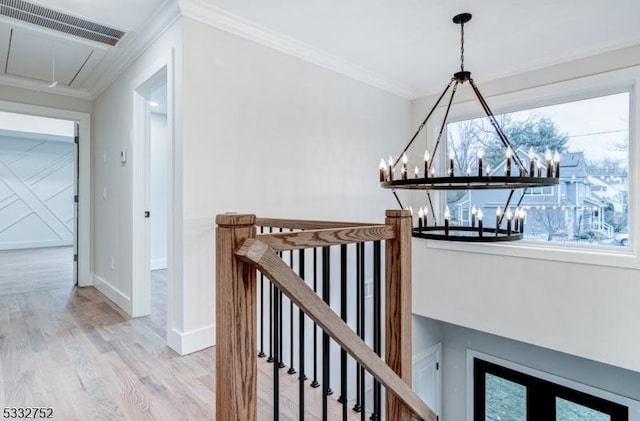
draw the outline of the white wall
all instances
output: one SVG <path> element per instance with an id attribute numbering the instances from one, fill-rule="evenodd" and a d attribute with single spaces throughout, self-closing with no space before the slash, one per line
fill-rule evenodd
<path id="1" fill-rule="evenodd" d="M 640 372 L 640 336 L 633 333 L 640 322 L 640 309 L 637 298 L 640 294 L 640 274 L 639 270 L 581 264 L 428 248 L 425 240 L 413 239 L 414 280 L 414 310 L 417 314 L 506 337 Z M 640 64 L 640 46 L 636 46 L 491 82 L 476 81 L 490 105 L 491 96 Z M 435 99 L 431 97 L 417 100 L 413 103 L 414 122 L 418 122 Z"/>
<path id="2" fill-rule="evenodd" d="M 160 62 L 175 53 L 176 81 L 175 90 L 176 124 L 179 122 L 181 106 L 181 45 L 182 34 L 181 21 L 177 20 L 94 101 L 94 145 L 93 156 L 94 178 L 93 182 L 94 218 L 94 280 L 96 287 L 126 311 L 131 312 L 132 276 L 132 231 L 134 215 L 132 213 L 134 161 L 133 146 L 133 91 L 138 78 Z M 181 308 L 179 300 L 172 304 L 168 310 L 168 322 L 171 329 L 180 327 L 173 317 L 176 311 Z M 128 150 L 128 163 L 122 164 L 119 159 L 120 150 Z M 181 132 L 177 126 L 175 130 L 176 142 Z M 144 218 L 142 214 L 134 217 Z M 176 293 L 170 292 L 173 298 Z"/>
<path id="3" fill-rule="evenodd" d="M 184 336 L 193 347 L 213 345 L 215 337 L 214 320 L 214 219 L 216 214 L 232 211 L 254 213 L 260 216 L 383 221 L 385 209 L 397 207 L 390 192 L 379 189 L 377 165 L 381 157 L 401 147 L 408 135 L 410 115 L 408 101 L 299 59 L 184 17 L 184 178 L 183 182 L 184 242 Z"/>
<path id="4" fill-rule="evenodd" d="M 442 333 L 443 351 L 442 363 L 443 395 L 442 421 L 462 421 L 466 419 L 467 401 L 467 384 L 471 379 L 467 379 L 467 350 L 469 349 L 535 369 L 602 390 L 640 401 L 640 373 L 604 364 L 497 336 L 474 330 L 421 317 L 416 317 L 413 322 L 426 327 L 418 336 L 417 341 L 435 340 L 434 335 L 438 336 Z"/>
<path id="5" fill-rule="evenodd" d="M 168 178 L 167 167 L 168 152 L 167 139 L 167 115 L 152 112 L 150 118 L 150 210 L 151 214 L 150 223 L 150 250 L 151 270 L 165 269 L 167 265 L 167 182 Z"/>

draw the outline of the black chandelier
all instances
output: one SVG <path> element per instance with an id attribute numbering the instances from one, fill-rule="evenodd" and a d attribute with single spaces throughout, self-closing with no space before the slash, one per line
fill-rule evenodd
<path id="1" fill-rule="evenodd" d="M 545 154 L 545 165 L 539 160 L 536 152 L 530 149 L 528 167 L 523 162 L 512 146 L 471 76 L 471 72 L 464 70 L 464 24 L 471 20 L 472 14 L 462 13 L 453 17 L 453 22 L 461 26 L 461 62 L 460 71 L 456 72 L 411 139 L 395 160 L 390 157 L 388 163 L 380 162 L 380 179 L 381 187 L 391 189 L 400 206 L 403 206 L 395 190 L 425 190 L 429 207 L 420 208 L 417 226 L 413 228 L 413 237 L 454 241 L 479 242 L 514 241 L 523 238 L 525 210 L 520 207 L 527 188 L 558 185 L 560 170 L 560 156 L 558 152 L 554 154 L 547 150 Z M 449 113 L 457 88 L 466 82 L 468 82 L 505 150 L 504 175 L 493 175 L 489 169 L 483 168 L 483 151 L 478 152 L 477 170 L 473 175 L 469 167 L 465 172 L 455 168 L 454 155 L 450 155 L 445 175 L 437 174 L 432 165 L 445 130 Z M 470 209 L 470 223 L 466 226 L 450 224 L 450 212 L 448 206 L 443 213 L 443 224 L 438 223 L 429 191 L 436 190 L 481 190 L 484 189 L 502 189 L 511 190 L 505 205 L 497 208 L 495 227 L 485 227 L 482 209 Z M 412 179 L 408 173 L 408 160 L 406 153 L 451 88 L 451 92 L 441 126 L 432 153 L 426 148 L 422 170 L 416 166 Z M 522 195 L 515 206 L 515 212 L 511 211 L 510 205 L 516 189 L 523 189 Z M 394 176 L 395 169 L 402 160 L 401 174 L 398 180 Z M 433 223 L 428 225 L 430 208 Z M 502 228 L 505 217 L 507 221 Z"/>

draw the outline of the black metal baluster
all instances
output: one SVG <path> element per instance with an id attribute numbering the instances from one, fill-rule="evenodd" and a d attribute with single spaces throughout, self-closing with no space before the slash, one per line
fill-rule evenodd
<path id="1" fill-rule="evenodd" d="M 265 322 L 264 324 L 265 319 L 264 312 L 264 275 L 260 271 L 260 351 L 258 354 L 258 358 L 263 358 L 267 355 L 264 352 L 264 330 Z M 260 229 L 260 234 L 263 234 L 265 228 L 261 226 Z"/>
<path id="2" fill-rule="evenodd" d="M 346 324 L 347 320 L 347 244 L 341 246 L 341 256 L 340 269 L 341 275 L 340 279 L 341 285 L 341 318 Z M 348 400 L 347 377 L 347 354 L 345 350 L 341 348 L 341 394 L 338 400 L 338 402 L 342 403 L 342 417 L 343 421 L 347 421 L 347 404 Z"/>
<path id="3" fill-rule="evenodd" d="M 270 334 L 269 347 L 269 356 L 267 360 L 268 363 L 272 363 L 275 361 L 274 354 L 274 349 L 273 345 L 274 333 L 273 309 L 274 297 L 274 288 L 271 282 L 269 282 L 269 330 Z M 273 233 L 273 227 L 269 227 L 269 233 Z"/>
<path id="4" fill-rule="evenodd" d="M 293 307 L 293 303 L 290 299 L 290 304 L 289 308 L 290 314 L 290 366 L 287 372 L 290 376 L 296 373 L 294 366 L 294 326 L 293 322 L 294 320 L 293 313 L 294 315 Z M 294 265 L 294 252 L 290 250 L 289 255 L 289 265 L 293 271 Z M 289 229 L 291 233 L 294 229 Z"/>
<path id="5" fill-rule="evenodd" d="M 274 421 L 279 421 L 279 365 L 274 362 L 273 369 L 273 385 L 274 395 L 273 399 L 274 405 L 273 407 Z M 278 325 L 281 320 L 281 300 L 280 302 L 281 293 L 278 289 L 274 287 L 275 289 L 276 298 L 274 301 L 274 325 Z M 274 353 L 275 361 L 281 361 L 281 354 L 280 337 L 281 331 L 275 327 L 274 332 Z"/>
<path id="6" fill-rule="evenodd" d="M 359 263 L 361 258 L 360 253 L 361 251 L 357 244 L 356 246 L 356 332 L 360 337 L 361 333 L 361 317 L 362 317 L 360 305 L 361 299 L 360 300 L 361 291 L 359 282 L 360 278 L 360 267 Z M 361 382 L 361 367 L 358 362 L 356 365 L 356 401 L 353 409 L 355 412 L 359 412 L 362 410 L 361 399 L 361 390 L 360 386 Z"/>
<path id="7" fill-rule="evenodd" d="M 328 421 L 328 404 L 327 397 L 333 393 L 330 387 L 330 342 L 328 334 L 323 329 L 323 362 L 322 366 L 323 370 L 323 381 L 322 386 L 323 394 L 322 409 L 323 421 Z M 323 247 L 322 259 L 323 271 L 323 280 L 322 297 L 326 304 L 330 305 L 330 247 Z"/>
<path id="8" fill-rule="evenodd" d="M 316 388 L 320 386 L 317 380 L 317 368 L 318 364 L 317 353 L 317 325 L 314 321 L 313 330 L 313 359 L 314 363 L 313 376 L 313 380 L 310 387 Z M 317 248 L 313 248 L 313 289 L 316 294 L 317 292 Z"/>
<path id="9" fill-rule="evenodd" d="M 305 405 L 304 390 L 304 382 L 307 378 L 305 374 L 305 322 L 303 310 L 298 309 L 299 317 L 299 395 L 299 420 L 304 420 Z M 299 252 L 299 275 L 301 279 L 305 280 L 305 250 L 301 249 Z"/>
<path id="10" fill-rule="evenodd" d="M 359 288 L 361 289 L 360 294 L 361 327 L 360 331 L 362 340 L 366 341 L 366 305 L 365 298 L 366 300 L 365 285 L 365 243 L 360 243 L 356 245 L 360 251 L 358 263 L 359 267 L 359 273 L 360 277 L 358 281 Z M 365 377 L 366 373 L 364 367 L 360 366 L 360 379 L 361 383 L 359 386 L 361 390 L 360 392 L 361 398 L 361 421 L 365 421 L 366 417 L 366 400 Z"/>
<path id="11" fill-rule="evenodd" d="M 374 315 L 373 320 L 374 325 L 373 328 L 373 350 L 379 357 L 381 354 L 381 317 L 382 313 L 381 304 L 381 241 L 375 241 L 373 245 L 373 311 Z M 372 421 L 379 421 L 381 416 L 381 385 L 375 378 L 373 387 L 374 401 L 373 412 L 371 418 Z"/>
<path id="12" fill-rule="evenodd" d="M 278 368 L 284 368 L 285 366 L 283 359 L 282 353 L 283 347 L 283 295 L 281 291 L 278 291 L 277 298 L 279 301 L 279 321 L 278 325 L 279 333 L 279 348 L 280 352 L 277 360 L 277 364 Z M 283 256 L 283 252 L 278 252 L 280 258 L 284 257 Z M 279 233 L 283 232 L 283 228 L 279 228 Z"/>

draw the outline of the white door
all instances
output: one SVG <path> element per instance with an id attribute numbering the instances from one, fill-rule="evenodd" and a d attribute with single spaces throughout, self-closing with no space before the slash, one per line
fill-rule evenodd
<path id="1" fill-rule="evenodd" d="M 413 381 L 413 389 L 422 400 L 438 415 L 440 414 L 441 384 L 441 344 L 439 343 L 425 351 L 420 353 L 413 358 L 413 371 L 412 375 Z"/>

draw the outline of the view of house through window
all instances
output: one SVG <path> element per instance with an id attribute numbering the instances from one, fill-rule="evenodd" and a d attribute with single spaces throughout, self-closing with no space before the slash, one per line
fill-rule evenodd
<path id="1" fill-rule="evenodd" d="M 496 118 L 527 170 L 531 159 L 544 164 L 546 151 L 561 153 L 560 180 L 557 186 L 527 189 L 519 206 L 526 211 L 523 239 L 546 242 L 625 247 L 629 244 L 629 92 L 616 94 L 499 115 Z M 506 151 L 486 117 L 447 124 L 447 148 L 455 153 L 455 165 L 473 173 L 477 171 L 478 152 L 483 150 L 485 167 L 491 175 L 503 175 Z M 482 209 L 485 216 L 485 226 L 495 226 L 493 215 L 505 204 L 510 190 L 476 190 L 472 191 L 451 191 L 447 193 L 447 204 L 451 210 L 452 224 L 469 225 L 472 206 Z M 509 206 L 513 211 L 520 200 L 523 190 L 517 190 Z"/>

